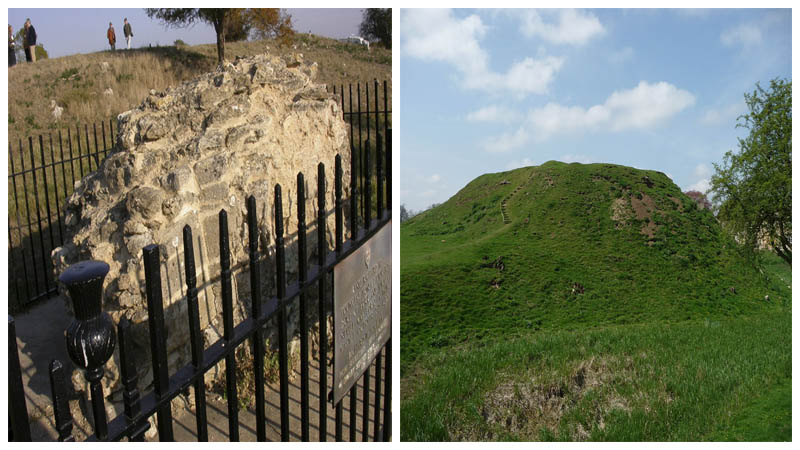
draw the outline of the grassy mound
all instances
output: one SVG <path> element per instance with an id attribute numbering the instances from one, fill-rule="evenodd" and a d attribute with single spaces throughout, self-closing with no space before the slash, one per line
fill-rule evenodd
<path id="1" fill-rule="evenodd" d="M 407 221 L 401 228 L 401 305 L 402 365 L 404 372 L 420 354 L 439 348 L 473 344 L 487 338 L 525 335 L 546 329 L 575 330 L 617 324 L 684 321 L 693 319 L 731 317 L 774 308 L 787 296 L 751 262 L 739 254 L 734 243 L 727 239 L 711 212 L 699 209 L 668 177 L 659 172 L 607 164 L 569 164 L 549 162 L 543 165 L 477 177 L 447 202 Z"/>
<path id="2" fill-rule="evenodd" d="M 769 252 L 760 264 L 742 255 L 708 210 L 702 210 L 663 173 L 607 164 L 569 164 L 549 162 L 540 166 L 484 175 L 471 182 L 447 202 L 409 220 L 401 226 L 401 440 L 653 440 L 784 439 L 792 425 L 782 394 L 791 379 L 791 268 Z"/>

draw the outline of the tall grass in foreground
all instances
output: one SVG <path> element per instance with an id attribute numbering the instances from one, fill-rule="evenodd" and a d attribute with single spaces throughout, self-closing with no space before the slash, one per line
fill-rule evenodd
<path id="1" fill-rule="evenodd" d="M 421 358 L 414 374 L 404 379 L 401 406 L 401 440 L 566 440 L 627 441 L 694 441 L 721 438 L 717 430 L 725 429 L 744 407 L 779 383 L 791 385 L 791 311 L 783 311 L 733 319 L 695 321 L 682 323 L 617 326 L 583 332 L 549 332 L 509 341 L 499 340 L 481 347 L 457 352 L 452 349 Z"/>

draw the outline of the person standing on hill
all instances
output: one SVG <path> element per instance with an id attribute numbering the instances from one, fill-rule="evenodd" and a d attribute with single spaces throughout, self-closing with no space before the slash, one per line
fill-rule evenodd
<path id="1" fill-rule="evenodd" d="M 123 29 L 127 44 L 127 49 L 129 50 L 130 49 L 130 45 L 131 39 L 133 35 L 130 23 L 126 20 L 128 19 L 126 17 L 124 20 L 124 27 Z"/>
<path id="2" fill-rule="evenodd" d="M 115 32 L 112 24 L 110 21 L 109 26 L 109 27 L 107 31 L 107 37 L 112 51 L 115 51 L 115 47 L 116 39 Z"/>
<path id="3" fill-rule="evenodd" d="M 8 66 L 11 67 L 16 64 L 15 41 L 13 34 L 13 28 L 9 23 L 8 30 L 9 34 L 8 47 L 8 51 L 9 53 L 8 58 L 9 58 L 8 62 Z"/>
<path id="4" fill-rule="evenodd" d="M 30 19 L 27 18 L 24 26 L 25 30 L 23 34 L 23 45 L 26 57 L 27 62 L 36 62 L 36 56 L 35 52 L 37 35 L 35 29 L 32 24 Z"/>

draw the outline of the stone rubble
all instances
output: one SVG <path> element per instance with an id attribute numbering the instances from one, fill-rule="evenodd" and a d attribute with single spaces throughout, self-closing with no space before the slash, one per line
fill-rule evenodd
<path id="1" fill-rule="evenodd" d="M 288 280 L 296 280 L 297 258 L 296 178 L 299 171 L 305 174 L 309 261 L 316 261 L 317 163 L 325 164 L 327 219 L 327 239 L 332 249 L 334 225 L 333 204 L 334 157 L 340 153 L 343 163 L 343 186 L 350 185 L 348 132 L 339 106 L 323 85 L 313 83 L 318 65 L 303 61 L 301 53 L 282 58 L 265 54 L 226 63 L 211 73 L 161 92 L 153 90 L 139 107 L 119 115 L 115 146 L 98 170 L 78 182 L 65 207 L 66 243 L 51 253 L 56 277 L 70 265 L 89 258 L 107 262 L 111 268 L 104 285 L 104 308 L 116 324 L 124 314 L 130 317 L 140 373 L 139 388 L 152 382 L 142 248 L 155 242 L 160 246 L 163 299 L 170 375 L 190 361 L 182 230 L 188 223 L 193 233 L 201 323 L 207 347 L 222 335 L 218 212 L 227 210 L 233 280 L 235 323 L 249 315 L 251 297 L 247 255 L 246 197 L 253 194 L 257 201 L 260 252 L 267 257 L 261 262 L 263 299 L 274 297 L 274 185 L 282 185 Z M 104 391 L 119 396 L 118 352 L 106 366 Z M 290 333 L 296 333 L 296 301 L 290 311 Z M 316 294 L 309 295 L 309 310 L 316 311 Z M 269 332 L 271 344 L 277 342 L 277 335 Z M 82 375 L 73 377 L 74 382 L 85 383 Z"/>

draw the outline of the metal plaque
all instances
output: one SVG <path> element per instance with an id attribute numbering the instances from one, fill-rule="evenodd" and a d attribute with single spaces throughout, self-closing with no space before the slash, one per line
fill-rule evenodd
<path id="1" fill-rule="evenodd" d="M 345 396 L 367 368 L 391 335 L 391 220 L 357 250 L 334 267 L 334 355 L 333 402 L 338 403 Z"/>

